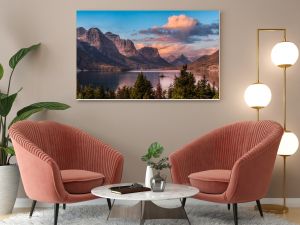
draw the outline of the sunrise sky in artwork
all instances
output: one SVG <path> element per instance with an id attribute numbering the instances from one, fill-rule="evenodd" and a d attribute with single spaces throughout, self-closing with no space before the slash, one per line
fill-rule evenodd
<path id="1" fill-rule="evenodd" d="M 137 49 L 147 46 L 157 48 L 162 57 L 167 57 L 171 55 L 177 56 L 182 53 L 191 59 L 198 58 L 203 55 L 209 55 L 219 49 L 219 11 L 77 11 L 77 27 L 83 27 L 87 29 L 94 27 L 99 28 L 103 33 L 110 32 L 117 34 L 123 39 L 129 39 L 133 41 Z"/>

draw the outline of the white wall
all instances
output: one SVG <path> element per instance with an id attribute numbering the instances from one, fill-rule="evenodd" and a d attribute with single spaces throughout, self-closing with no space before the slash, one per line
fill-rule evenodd
<path id="1" fill-rule="evenodd" d="M 300 46 L 299 12 L 300 4 L 299 0 L 254 0 L 250 1 L 232 0 L 185 0 L 126 0 L 74 0 L 70 1 L 56 0 L 47 1 L 43 0 L 0 0 L 0 62 L 4 64 L 7 73 L 9 56 L 22 47 L 38 42 L 42 42 L 42 47 L 36 52 L 27 57 L 19 66 L 13 79 L 13 90 L 17 90 L 21 85 L 24 89 L 18 98 L 15 110 L 32 102 L 52 100 L 64 102 L 72 106 L 69 110 L 61 112 L 47 112 L 41 117 L 66 123 L 81 128 L 102 139 L 121 151 L 125 156 L 125 162 L 124 181 L 131 181 L 143 180 L 145 166 L 139 159 L 152 141 L 158 141 L 163 144 L 169 153 L 193 139 L 210 130 L 235 121 L 255 119 L 255 111 L 246 106 L 243 99 L 244 90 L 250 83 L 254 83 L 256 78 L 256 28 L 263 28 L 283 27 L 288 29 L 288 38 Z M 212 9 L 221 10 L 221 101 L 156 102 L 112 101 L 79 101 L 75 100 L 76 79 L 76 11 L 81 9 L 107 10 L 111 9 L 128 10 L 151 9 L 155 10 L 170 9 L 182 9 L 201 10 Z M 263 110 L 261 119 L 271 119 L 281 122 L 283 117 L 282 108 L 282 77 L 281 70 L 272 65 L 269 55 L 272 46 L 275 42 L 280 40 L 280 34 L 274 33 L 262 34 L 261 65 L 262 80 L 272 88 L 273 99 L 269 107 Z M 288 128 L 300 136 L 299 105 L 300 81 L 300 62 L 288 70 Z M 300 197 L 300 179 L 298 175 L 300 159 L 300 153 L 288 158 L 288 197 Z M 269 195 L 271 198 L 280 196 L 282 162 L 278 157 Z M 8 73 L 0 83 L 1 91 L 5 86 L 7 81 Z"/>

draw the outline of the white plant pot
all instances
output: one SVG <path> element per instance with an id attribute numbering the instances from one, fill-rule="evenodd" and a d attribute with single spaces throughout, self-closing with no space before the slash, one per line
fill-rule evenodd
<path id="1" fill-rule="evenodd" d="M 0 166 L 0 215 L 10 214 L 12 212 L 16 199 L 19 183 L 20 178 L 19 169 L 17 165 L 9 165 L 5 166 Z"/>
<path id="2" fill-rule="evenodd" d="M 146 170 L 145 179 L 145 187 L 151 188 L 151 181 L 150 183 L 152 176 L 153 178 L 153 171 L 151 167 L 152 166 L 147 166 Z"/>

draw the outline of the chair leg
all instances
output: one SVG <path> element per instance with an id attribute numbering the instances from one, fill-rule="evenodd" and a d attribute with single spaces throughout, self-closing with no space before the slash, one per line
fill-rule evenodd
<path id="1" fill-rule="evenodd" d="M 32 217 L 34 210 L 37 202 L 38 201 L 34 200 L 33 199 L 31 208 L 30 212 L 29 217 Z"/>
<path id="2" fill-rule="evenodd" d="M 230 204 L 227 204 L 227 207 L 229 211 L 230 209 Z"/>
<path id="3" fill-rule="evenodd" d="M 63 204 L 63 210 L 67 209 L 66 208 L 66 204 Z"/>
<path id="4" fill-rule="evenodd" d="M 186 198 L 183 198 L 181 204 L 182 202 L 182 206 L 184 209 L 186 202 Z"/>
<path id="5" fill-rule="evenodd" d="M 112 206 L 111 204 L 111 200 L 108 198 L 107 197 L 107 202 L 109 210 L 111 210 Z"/>
<path id="6" fill-rule="evenodd" d="M 54 204 L 54 225 L 57 225 L 58 218 L 59 208 L 59 204 Z"/>
<path id="7" fill-rule="evenodd" d="M 262 209 L 260 202 L 260 200 L 256 200 L 257 206 L 258 209 L 261 217 L 264 217 Z"/>
<path id="8" fill-rule="evenodd" d="M 237 225 L 238 225 L 238 208 L 237 203 L 234 203 L 233 206 L 233 210 L 234 220 L 234 224 Z"/>

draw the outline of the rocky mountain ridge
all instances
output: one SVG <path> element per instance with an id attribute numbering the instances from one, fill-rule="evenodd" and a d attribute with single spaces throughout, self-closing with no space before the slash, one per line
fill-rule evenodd
<path id="1" fill-rule="evenodd" d="M 189 69 L 194 70 L 198 68 L 204 67 L 208 68 L 209 66 L 218 65 L 219 65 L 219 50 L 217 50 L 217 51 L 210 55 L 206 55 L 202 56 L 190 64 L 189 65 Z"/>
<path id="2" fill-rule="evenodd" d="M 217 51 L 211 55 L 202 56 L 192 62 L 189 58 L 182 54 L 178 56 L 170 55 L 165 59 L 161 57 L 157 48 L 149 47 L 144 47 L 137 50 L 132 40 L 127 39 L 123 39 L 118 35 L 111 32 L 107 32 L 104 34 L 100 29 L 94 28 L 86 29 L 82 27 L 77 27 L 77 70 L 89 71 L 116 72 L 137 69 L 180 69 L 184 65 L 188 65 L 188 69 L 201 75 L 205 71 L 211 71 L 217 68 L 218 70 L 219 60 L 219 51 Z"/>
<path id="3" fill-rule="evenodd" d="M 136 49 L 134 44 L 131 40 L 127 39 L 121 39 L 119 35 L 111 33 L 112 32 L 108 32 L 104 34 L 106 35 L 105 36 L 113 42 L 117 48 L 119 52 L 120 53 L 125 56 L 127 57 L 138 56 L 139 52 Z"/>
<path id="4" fill-rule="evenodd" d="M 126 40 L 122 39 L 117 35 L 110 32 L 103 34 L 101 30 L 97 28 L 91 28 L 88 30 L 80 26 L 77 30 L 77 64 L 78 70 L 96 70 L 108 72 L 115 71 L 122 71 L 132 69 L 136 69 L 159 68 L 171 66 L 167 61 L 162 58 L 156 48 L 149 47 L 145 47 L 138 50 L 135 48 L 134 43 L 130 40 Z"/>
<path id="5" fill-rule="evenodd" d="M 183 54 L 182 54 L 176 58 L 172 61 L 169 63 L 175 66 L 180 66 L 189 64 L 192 62 Z"/>

